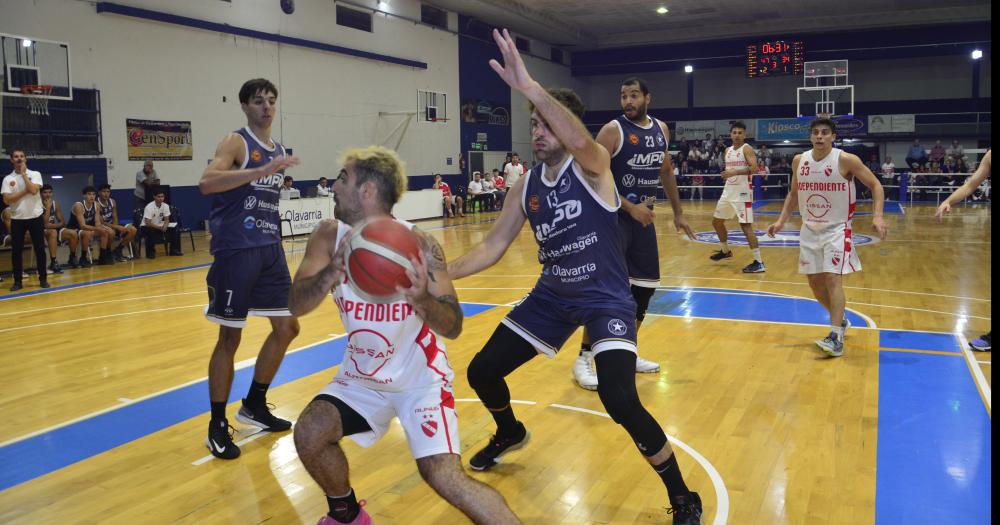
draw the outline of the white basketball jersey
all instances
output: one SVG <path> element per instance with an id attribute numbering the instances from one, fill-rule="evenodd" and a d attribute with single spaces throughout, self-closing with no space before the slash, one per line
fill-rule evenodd
<path id="1" fill-rule="evenodd" d="M 803 223 L 815 231 L 821 231 L 833 226 L 841 226 L 849 223 L 853 217 L 856 205 L 856 196 L 854 180 L 846 180 L 839 171 L 839 161 L 842 150 L 835 148 L 820 162 L 814 159 L 812 150 L 803 153 L 800 159 L 797 187 L 800 213 Z"/>
<path id="2" fill-rule="evenodd" d="M 753 196 L 751 185 L 752 174 L 746 174 L 728 178 L 721 198 L 728 201 L 747 202 L 752 202 Z M 749 166 L 744 153 L 745 144 L 737 150 L 732 147 L 728 147 L 725 152 L 725 169 L 730 170 L 748 169 Z"/>
<path id="3" fill-rule="evenodd" d="M 428 327 L 405 300 L 388 303 L 371 303 L 360 297 L 346 280 L 334 288 L 333 298 L 340 312 L 342 322 L 348 333 L 348 341 L 342 364 L 335 378 L 354 382 L 372 389 L 395 392 L 437 385 L 450 389 L 454 374 L 447 357 L 443 340 Z M 336 246 L 350 231 L 349 225 L 339 221 Z M 396 220 L 412 229 L 413 223 Z"/>

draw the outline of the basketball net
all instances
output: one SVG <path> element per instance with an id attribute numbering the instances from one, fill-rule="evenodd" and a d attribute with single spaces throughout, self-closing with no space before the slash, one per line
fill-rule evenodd
<path id="1" fill-rule="evenodd" d="M 42 115 L 49 116 L 48 107 L 49 97 L 54 87 L 50 85 L 24 85 L 20 87 L 22 93 L 28 100 L 31 115 Z"/>

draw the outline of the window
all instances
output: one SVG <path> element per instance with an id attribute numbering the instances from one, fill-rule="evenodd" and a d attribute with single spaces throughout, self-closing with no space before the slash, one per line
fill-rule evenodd
<path id="1" fill-rule="evenodd" d="M 371 13 L 351 9 L 341 5 L 337 5 L 336 14 L 336 23 L 342 26 L 354 28 L 368 32 L 372 32 L 372 18 Z"/>
<path id="2" fill-rule="evenodd" d="M 446 94 L 429 91 L 418 90 L 418 117 L 421 122 L 429 122 L 447 118 L 446 101 Z"/>
<path id="3" fill-rule="evenodd" d="M 564 55 L 563 51 L 557 48 L 553 47 L 550 50 L 550 59 L 554 62 L 564 64 Z"/>
<path id="4" fill-rule="evenodd" d="M 520 37 L 515 37 L 515 44 L 518 50 L 526 53 L 530 53 L 530 42 L 528 39 Z"/>
<path id="5" fill-rule="evenodd" d="M 433 6 L 425 4 L 421 4 L 421 22 L 444 29 L 447 29 L 448 14 L 446 10 L 439 9 Z"/>

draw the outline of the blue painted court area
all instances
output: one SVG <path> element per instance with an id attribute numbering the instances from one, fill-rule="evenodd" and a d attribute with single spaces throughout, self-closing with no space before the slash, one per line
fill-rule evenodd
<path id="1" fill-rule="evenodd" d="M 956 337 L 950 334 L 924 332 L 880 330 L 880 348 L 890 348 L 925 350 L 943 351 L 961 353 L 962 349 Z"/>
<path id="2" fill-rule="evenodd" d="M 696 288 L 684 288 L 682 289 L 659 289 L 649 303 L 648 313 L 677 316 L 769 322 L 795 323 L 817 325 L 830 325 L 829 315 L 816 300 L 749 291 L 738 291 L 730 289 Z M 854 327 L 864 327 L 869 326 L 867 321 L 859 315 L 848 310 L 846 316 Z"/>
<path id="3" fill-rule="evenodd" d="M 99 454 L 197 416 L 208 413 L 207 379 L 193 384 L 62 427 L 0 448 L 0 491 L 9 488 Z M 343 337 L 310 346 L 286 356 L 272 384 L 273 388 L 339 365 L 347 342 Z M 239 401 L 249 387 L 253 373 L 253 366 L 236 370 L 229 402 Z M 461 304 L 464 314 L 470 317 L 494 307 L 490 304 Z"/>
<path id="4" fill-rule="evenodd" d="M 876 524 L 991 524 L 991 420 L 963 358 L 945 355 L 881 350 L 880 354 L 876 502 Z M 937 334 L 915 334 L 914 343 L 924 336 Z"/>

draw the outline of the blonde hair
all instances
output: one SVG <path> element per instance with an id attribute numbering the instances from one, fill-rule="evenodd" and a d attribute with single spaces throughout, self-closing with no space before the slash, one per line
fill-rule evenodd
<path id="1" fill-rule="evenodd" d="M 370 181 L 376 185 L 381 202 L 387 210 L 391 210 L 392 206 L 398 201 L 407 188 L 407 177 L 405 171 L 405 163 L 401 160 L 396 152 L 383 146 L 374 145 L 364 148 L 354 148 L 346 150 L 341 156 L 339 161 L 342 166 L 352 163 L 359 184 Z"/>

